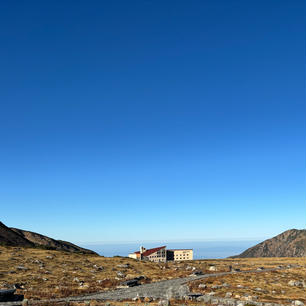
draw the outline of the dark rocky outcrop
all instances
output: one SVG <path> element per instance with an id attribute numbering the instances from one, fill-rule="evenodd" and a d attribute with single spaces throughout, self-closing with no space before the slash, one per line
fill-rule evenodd
<path id="1" fill-rule="evenodd" d="M 230 258 L 240 258 L 263 257 L 301 257 L 306 256 L 306 230 L 291 229 L 284 232 L 270 239 L 264 241 L 248 249 L 242 253 Z"/>
<path id="2" fill-rule="evenodd" d="M 86 254 L 97 254 L 92 251 L 78 246 L 69 242 L 64 241 L 60 240 L 56 240 L 46 236 L 33 232 L 19 229 L 15 228 L 9 228 L 5 226 L 1 221 L 0 224 L 0 245 L 14 246 L 23 247 L 35 247 L 48 249 L 53 250 L 57 250 L 64 251 L 81 253 Z"/>

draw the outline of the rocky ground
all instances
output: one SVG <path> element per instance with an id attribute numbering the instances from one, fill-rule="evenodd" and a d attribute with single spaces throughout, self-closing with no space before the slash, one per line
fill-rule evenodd
<path id="1" fill-rule="evenodd" d="M 290 304 L 296 301 L 306 304 L 306 270 L 305 266 L 290 266 L 290 265 L 282 269 L 269 271 L 263 270 L 259 273 L 255 272 L 249 273 L 238 273 L 234 275 L 226 275 L 215 278 L 209 276 L 207 279 L 194 282 L 189 284 L 191 291 L 215 297 L 231 298 L 237 300 L 249 302 L 260 302 L 286 304 Z"/>
<path id="2" fill-rule="evenodd" d="M 119 289 L 101 293 L 97 293 L 78 297 L 73 297 L 66 299 L 66 301 L 97 300 L 115 300 L 119 301 L 126 300 L 136 300 L 139 298 L 149 298 L 146 300 L 167 299 L 165 300 L 176 299 L 194 299 L 201 296 L 198 292 L 195 294 L 190 291 L 190 284 L 197 281 L 202 281 L 207 279 L 216 278 L 222 277 L 230 275 L 245 274 L 250 272 L 244 271 L 239 272 L 227 272 L 215 273 L 179 278 L 146 284 L 140 286 L 136 286 L 131 288 L 121 288 Z M 265 272 L 265 270 L 256 270 L 251 273 L 253 274 L 264 273 L 268 273 L 274 271 L 274 269 L 270 269 L 269 271 Z M 278 269 L 283 269 L 281 268 L 275 268 Z"/>
<path id="3" fill-rule="evenodd" d="M 251 303 L 271 302 L 289 305 L 298 301 L 306 304 L 305 295 L 306 264 L 304 258 L 229 259 L 217 260 L 199 260 L 186 262 L 158 263 L 136 261 L 132 259 L 120 257 L 106 258 L 100 256 L 75 254 L 65 252 L 30 249 L 0 247 L 0 288 L 8 288 L 17 282 L 23 288 L 16 293 L 23 294 L 32 304 L 34 301 L 55 299 L 59 302 L 61 298 L 70 297 L 65 303 L 80 303 L 90 303 L 108 300 L 119 301 L 125 300 L 131 302 L 143 301 L 158 304 L 158 300 L 165 301 L 181 299 L 188 300 L 188 303 L 205 303 L 210 302 L 222 305 L 242 303 Z M 139 276 L 141 286 L 130 288 L 120 288 L 125 281 Z M 253 273 L 239 273 L 248 270 L 254 270 Z M 190 276 L 194 274 L 202 274 L 206 275 Z M 70 298 L 78 296 L 77 300 Z M 48 305 L 44 301 L 42 305 Z M 228 273 L 231 268 L 232 273 Z M 219 298 L 221 302 L 217 302 Z"/>

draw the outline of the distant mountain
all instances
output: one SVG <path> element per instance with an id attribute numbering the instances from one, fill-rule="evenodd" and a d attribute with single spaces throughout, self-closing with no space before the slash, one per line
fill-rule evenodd
<path id="1" fill-rule="evenodd" d="M 37 233 L 19 229 L 15 228 L 9 228 L 0 221 L 0 245 L 14 246 L 23 247 L 34 247 L 71 252 L 87 254 L 97 254 L 90 250 L 80 247 L 69 242 L 64 241 L 60 240 L 56 240 L 46 236 Z"/>
<path id="2" fill-rule="evenodd" d="M 263 257 L 301 257 L 306 256 L 306 230 L 291 229 L 284 232 L 270 239 L 264 241 L 248 249 L 239 255 L 234 256 L 230 258 L 240 258 Z"/>

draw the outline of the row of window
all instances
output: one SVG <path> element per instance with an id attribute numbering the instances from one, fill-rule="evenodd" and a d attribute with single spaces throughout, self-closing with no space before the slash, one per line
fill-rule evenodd
<path id="1" fill-rule="evenodd" d="M 165 255 L 158 255 L 160 256 L 156 255 L 152 255 L 148 257 L 153 258 L 165 257 Z"/>
<path id="2" fill-rule="evenodd" d="M 189 257 L 175 257 L 175 259 L 189 259 Z"/>

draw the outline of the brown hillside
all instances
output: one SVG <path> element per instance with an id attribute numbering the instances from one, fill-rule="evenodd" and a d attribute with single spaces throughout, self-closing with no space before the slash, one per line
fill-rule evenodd
<path id="1" fill-rule="evenodd" d="M 242 253 L 236 256 L 231 257 L 233 258 L 239 258 L 262 257 L 302 257 L 306 256 L 306 230 L 291 229 L 284 232 L 270 239 L 264 241 L 248 249 Z"/>
<path id="2" fill-rule="evenodd" d="M 17 233 L 6 226 L 1 222 L 0 223 L 0 244 L 3 245 L 14 246 L 29 247 L 33 247 L 34 245 L 33 243 L 28 240 L 18 233 Z"/>
<path id="3" fill-rule="evenodd" d="M 9 228 L 37 246 L 44 247 L 48 249 L 52 249 L 57 250 L 72 252 L 77 252 L 89 254 L 96 254 L 96 253 L 90 250 L 83 248 L 80 247 L 69 242 L 58 240 L 53 239 L 49 237 L 33 232 L 14 228 L 13 228 Z"/>
<path id="4" fill-rule="evenodd" d="M 0 245 L 8 246 L 25 247 L 34 247 L 50 249 L 64 251 L 81 253 L 86 254 L 93 254 L 98 255 L 92 251 L 78 246 L 66 241 L 56 240 L 46 236 L 33 232 L 23 230 L 14 228 L 10 228 L 6 226 L 0 221 Z"/>

